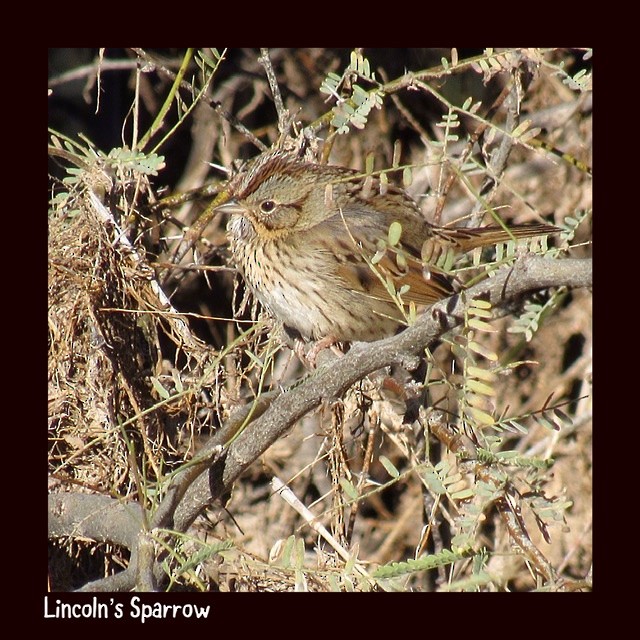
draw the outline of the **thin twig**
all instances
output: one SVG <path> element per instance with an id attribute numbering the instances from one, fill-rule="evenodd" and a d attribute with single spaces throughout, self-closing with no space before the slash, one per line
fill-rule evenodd
<path id="1" fill-rule="evenodd" d="M 137 60 L 101 60 L 97 57 L 96 60 L 89 64 L 77 67 L 61 74 L 49 78 L 48 85 L 51 88 L 81 79 L 86 78 L 93 79 L 97 76 L 99 67 L 101 73 L 109 71 L 135 70 L 138 64 Z"/>
<path id="2" fill-rule="evenodd" d="M 264 67 L 272 94 L 278 117 L 278 130 L 283 137 L 288 131 L 290 123 L 290 117 L 289 112 L 284 105 L 274 69 L 269 56 L 269 50 L 262 47 L 260 56 L 257 61 Z"/>

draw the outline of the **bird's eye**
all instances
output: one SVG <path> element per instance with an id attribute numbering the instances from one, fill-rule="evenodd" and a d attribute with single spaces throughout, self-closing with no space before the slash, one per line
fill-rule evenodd
<path id="1" fill-rule="evenodd" d="M 265 200 L 260 204 L 260 208 L 263 213 L 270 213 L 275 208 L 276 204 L 273 200 Z"/>

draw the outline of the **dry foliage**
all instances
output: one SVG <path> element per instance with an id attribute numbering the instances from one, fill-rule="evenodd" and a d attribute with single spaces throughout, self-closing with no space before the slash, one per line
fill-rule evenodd
<path id="1" fill-rule="evenodd" d="M 128 148 L 102 150 L 68 132 L 53 132 L 49 226 L 49 407 L 50 583 L 52 589 L 141 589 L 219 591 L 442 590 L 516 591 L 589 589 L 591 565 L 591 295 L 581 272 L 590 255 L 591 176 L 587 169 L 591 151 L 590 71 L 578 73 L 585 51 L 544 50 L 472 53 L 452 65 L 450 51 L 415 50 L 347 52 L 327 49 L 195 53 L 126 51 L 118 72 L 109 56 L 52 77 L 52 128 L 69 104 L 55 100 L 69 82 L 82 80 L 94 106 L 98 81 L 102 87 L 100 110 L 127 113 L 130 104 L 113 105 L 107 74 L 130 79 L 132 109 L 122 127 Z M 451 321 L 441 317 L 431 339 L 414 351 L 405 345 L 374 370 L 357 360 L 357 348 L 346 356 L 322 354 L 317 372 L 309 372 L 286 345 L 279 329 L 247 297 L 227 260 L 225 220 L 211 215 L 211 202 L 224 196 L 224 174 L 206 163 L 226 167 L 278 142 L 307 145 L 334 163 L 365 170 L 370 155 L 378 168 L 411 167 L 409 189 L 429 218 L 445 222 L 495 207 L 503 219 L 519 223 L 544 220 L 567 228 L 566 218 L 580 219 L 576 232 L 553 240 L 555 254 L 540 260 L 576 265 L 576 277 L 552 270 L 542 290 L 492 305 L 491 330 L 473 329 L 473 306 L 464 300 Z M 384 85 L 381 101 L 340 136 L 330 124 L 335 97 L 319 91 L 331 71 L 336 74 L 336 94 L 356 99 L 355 84 L 371 94 Z M 521 320 L 526 303 L 549 306 L 525 334 Z M 323 384 L 342 374 L 341 362 L 353 363 L 355 374 L 332 386 Z M 485 391 L 467 366 L 489 372 Z M 578 161 L 552 153 L 540 141 L 560 149 Z M 275 478 L 292 490 L 287 501 Z M 470 343 L 479 343 L 488 359 L 479 356 Z M 160 108 L 169 95 L 174 101 L 169 111 Z M 138 572 L 126 573 L 135 555 Z M 297 415 L 288 426 L 277 421 Z M 374 347 L 363 360 L 374 362 Z"/>

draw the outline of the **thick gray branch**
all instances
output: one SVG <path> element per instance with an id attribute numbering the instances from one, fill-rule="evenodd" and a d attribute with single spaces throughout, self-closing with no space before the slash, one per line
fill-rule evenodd
<path id="1" fill-rule="evenodd" d="M 423 354 L 425 348 L 462 321 L 466 304 L 461 296 L 454 296 L 435 305 L 412 326 L 395 336 L 373 343 L 356 345 L 343 357 L 322 368 L 294 389 L 277 397 L 267 411 L 247 428 L 229 448 L 218 477 L 220 482 L 209 495 L 208 479 L 205 473 L 194 483 L 177 510 L 174 525 L 182 529 L 209 500 L 219 497 L 248 466 L 272 444 L 292 427 L 296 421 L 327 399 L 340 397 L 350 386 L 368 374 L 390 364 L 403 364 L 412 358 Z M 590 286 L 592 281 L 592 260 L 554 260 L 525 256 L 511 269 L 504 269 L 494 277 L 466 290 L 464 298 L 488 296 L 493 306 L 497 307 L 528 291 L 558 286 L 581 287 Z"/>

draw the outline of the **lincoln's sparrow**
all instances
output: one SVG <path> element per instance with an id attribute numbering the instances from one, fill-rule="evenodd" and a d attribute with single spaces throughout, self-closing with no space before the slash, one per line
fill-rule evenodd
<path id="1" fill-rule="evenodd" d="M 251 290 L 272 315 L 282 322 L 289 333 L 306 339 L 334 341 L 369 341 L 393 334 L 406 322 L 403 306 L 413 302 L 419 307 L 431 304 L 454 293 L 452 279 L 434 266 L 435 258 L 444 251 L 467 252 L 474 248 L 508 240 L 512 237 L 528 237 L 550 233 L 558 229 L 542 224 L 510 227 L 509 234 L 498 226 L 479 228 L 440 228 L 427 222 L 413 200 L 402 189 L 349 169 L 305 162 L 281 152 L 261 155 L 229 183 L 228 190 L 231 200 L 218 208 L 232 214 L 229 227 L 233 259 Z M 395 221 L 394 232 L 401 228 L 400 241 L 394 242 L 388 230 Z"/>

